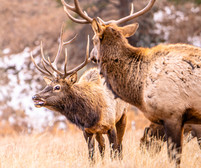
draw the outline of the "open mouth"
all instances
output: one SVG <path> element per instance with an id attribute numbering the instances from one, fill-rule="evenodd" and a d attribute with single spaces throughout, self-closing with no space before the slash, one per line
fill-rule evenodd
<path id="1" fill-rule="evenodd" d="M 34 100 L 34 103 L 35 107 L 40 107 L 45 105 L 45 100 L 41 99 L 36 99 L 38 100 Z"/>

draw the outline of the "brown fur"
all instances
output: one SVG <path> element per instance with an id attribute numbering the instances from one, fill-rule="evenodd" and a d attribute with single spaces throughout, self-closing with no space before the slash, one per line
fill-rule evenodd
<path id="1" fill-rule="evenodd" d="M 165 134 L 165 130 L 163 126 L 157 124 L 151 123 L 150 126 L 145 128 L 143 136 L 140 141 L 142 147 L 144 144 L 147 149 L 148 149 L 153 146 L 155 146 L 157 151 L 160 151 L 161 147 L 160 146 L 157 142 L 159 140 L 166 142 L 167 140 L 167 138 Z M 192 138 L 196 137 L 197 139 L 198 144 L 201 150 L 201 129 L 200 131 L 201 126 L 199 125 L 185 125 L 184 128 L 184 135 L 189 136 L 188 139 L 188 143 Z M 190 136 L 189 134 L 190 132 Z"/>
<path id="2" fill-rule="evenodd" d="M 127 104 L 119 99 L 114 100 L 114 95 L 103 85 L 104 81 L 100 78 L 99 71 L 95 68 L 91 69 L 84 74 L 76 84 L 77 77 L 76 74 L 72 75 L 67 79 L 63 79 L 59 77 L 51 79 L 45 78 L 45 79 L 48 84 L 41 92 L 33 96 L 33 98 L 36 107 L 45 107 L 65 115 L 68 120 L 76 125 L 83 130 L 84 136 L 88 143 L 89 153 L 89 157 L 94 161 L 94 135 L 97 140 L 99 144 L 99 149 L 103 157 L 104 155 L 105 143 L 102 134 L 108 134 L 109 139 L 114 151 L 118 149 L 120 158 L 122 155 L 122 148 L 118 148 L 122 145 L 122 141 L 126 124 L 126 112 Z M 59 86 L 60 88 L 59 90 L 55 89 Z"/>
<path id="3" fill-rule="evenodd" d="M 182 150 L 182 138 L 183 126 L 188 123 L 193 124 L 201 124 L 201 71 L 200 67 L 201 63 L 201 49 L 197 47 L 185 44 L 161 45 L 151 48 L 137 48 L 130 45 L 125 37 L 127 37 L 135 32 L 138 27 L 138 24 L 133 24 L 129 26 L 119 27 L 114 24 L 106 25 L 102 25 L 93 19 L 92 26 L 95 34 L 93 38 L 94 42 L 94 47 L 91 53 L 91 59 L 100 61 L 100 67 L 101 73 L 105 78 L 107 84 L 116 96 L 133 105 L 139 108 L 149 120 L 155 123 L 161 124 L 164 126 L 166 135 L 172 141 L 168 141 L 168 153 L 171 158 L 176 158 L 176 154 L 172 152 L 175 147 L 177 151 L 180 154 Z M 180 161 L 180 157 L 178 157 L 176 162 L 179 167 Z M 171 146 L 169 142 L 174 143 Z M 130 27 L 133 27 L 132 32 Z"/>

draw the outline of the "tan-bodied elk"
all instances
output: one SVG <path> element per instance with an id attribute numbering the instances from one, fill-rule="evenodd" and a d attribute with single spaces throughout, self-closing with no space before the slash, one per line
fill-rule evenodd
<path id="1" fill-rule="evenodd" d="M 42 63 L 43 69 L 36 64 L 32 56 L 32 60 L 38 70 L 42 72 L 45 76 L 44 79 L 47 85 L 42 91 L 37 94 L 35 94 L 32 98 L 36 107 L 44 107 L 62 114 L 71 122 L 77 126 L 82 130 L 87 143 L 88 143 L 89 157 L 91 161 L 94 161 L 94 152 L 95 138 L 98 142 L 100 152 L 102 157 L 104 156 L 105 146 L 105 142 L 104 138 L 102 134 L 107 134 L 108 136 L 111 147 L 111 157 L 116 157 L 118 153 L 118 155 L 121 160 L 122 156 L 122 144 L 123 136 L 125 131 L 126 123 L 126 119 L 127 103 L 126 103 L 119 99 L 115 99 L 113 94 L 104 84 L 104 80 L 100 76 L 98 68 L 93 68 L 84 73 L 81 77 L 77 83 L 77 71 L 83 67 L 89 60 L 89 38 L 88 41 L 86 56 L 85 61 L 74 69 L 67 71 L 67 51 L 65 57 L 64 73 L 60 71 L 56 68 L 56 63 L 62 50 L 63 46 L 70 43 L 73 39 L 67 42 L 63 42 L 63 29 L 61 32 L 59 50 L 52 64 L 48 56 L 48 60 L 45 59 L 42 46 L 41 47 Z"/>
<path id="2" fill-rule="evenodd" d="M 164 126 L 166 135 L 168 139 L 168 153 L 171 159 L 175 159 L 177 166 L 179 167 L 181 158 L 180 155 L 182 151 L 182 135 L 184 124 L 201 124 L 201 48 L 185 44 L 161 44 L 151 48 L 135 47 L 130 45 L 126 38 L 132 36 L 139 27 L 138 22 L 121 27 L 118 25 L 134 19 L 142 15 L 150 10 L 154 4 L 156 0 L 150 0 L 148 4 L 141 10 L 134 13 L 132 9 L 130 15 L 124 17 L 118 20 L 103 21 L 101 18 L 93 19 L 85 12 L 82 11 L 80 6 L 78 0 L 74 0 L 74 6 L 69 5 L 63 0 L 62 1 L 66 13 L 70 19 L 77 23 L 84 24 L 90 24 L 95 34 L 93 38 L 94 47 L 91 53 L 91 58 L 99 61 L 100 72 L 105 78 L 107 84 L 116 96 L 133 105 L 139 108 L 150 121 Z M 81 18 L 81 19 L 73 17 L 70 13 L 70 11 L 77 13 Z M 178 152 L 172 152 L 174 148 Z M 170 139 L 173 144 L 174 145 L 170 145 Z M 179 157 L 175 157 L 178 153 Z"/>

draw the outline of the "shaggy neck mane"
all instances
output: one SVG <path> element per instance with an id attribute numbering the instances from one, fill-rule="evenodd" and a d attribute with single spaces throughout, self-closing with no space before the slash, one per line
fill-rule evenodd
<path id="1" fill-rule="evenodd" d="M 144 80 L 146 76 L 148 71 L 147 71 L 150 58 L 145 56 L 144 52 L 149 52 L 149 49 L 143 48 L 136 48 L 132 46 L 128 43 L 126 39 L 122 39 L 122 41 L 118 40 L 113 40 L 108 43 L 103 43 L 100 47 L 101 68 L 101 72 L 106 79 L 108 86 L 113 92 L 116 96 L 121 98 L 129 103 L 131 103 L 141 109 L 142 109 L 142 97 L 143 93 L 142 92 L 144 85 Z M 131 81 L 135 81 L 134 83 Z M 130 92 L 132 89 L 132 93 Z M 135 102 L 135 104 L 132 103 Z"/>
<path id="2" fill-rule="evenodd" d="M 63 98 L 63 102 L 65 103 L 61 103 L 65 106 L 58 108 L 60 109 L 59 112 L 66 116 L 67 119 L 74 124 L 76 124 L 79 128 L 83 129 L 85 128 L 89 128 L 95 125 L 100 119 L 100 115 L 99 115 L 101 110 L 99 106 L 93 106 L 92 102 L 91 104 L 91 100 L 92 98 L 87 94 L 85 93 L 87 92 L 86 88 L 75 84 L 71 89 L 71 93 L 67 96 Z"/>

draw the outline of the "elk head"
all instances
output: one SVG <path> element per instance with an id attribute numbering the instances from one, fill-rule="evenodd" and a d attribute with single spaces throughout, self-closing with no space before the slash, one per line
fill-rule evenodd
<path id="1" fill-rule="evenodd" d="M 67 78 L 66 79 L 60 78 L 59 77 L 55 78 L 44 77 L 44 79 L 47 85 L 42 91 L 34 95 L 32 98 L 34 102 L 35 107 L 41 108 L 39 107 L 45 107 L 51 110 L 57 110 L 58 112 L 58 105 L 61 105 L 62 103 L 63 98 L 68 97 L 71 93 L 71 88 L 73 85 L 77 80 L 77 74 L 75 71 L 75 73 L 71 75 Z"/>
<path id="2" fill-rule="evenodd" d="M 130 15 L 129 15 L 118 20 L 111 20 L 106 22 L 104 21 L 99 17 L 97 17 L 98 20 L 90 18 L 87 13 L 82 11 L 80 6 L 78 0 L 74 0 L 74 2 L 75 6 L 72 6 L 66 3 L 65 0 L 61 0 L 64 6 L 64 10 L 68 16 L 71 20 L 77 23 L 84 24 L 88 24 L 90 23 L 94 32 L 93 42 L 94 46 L 94 47 L 91 52 L 90 56 L 91 60 L 95 62 L 99 62 L 100 58 L 100 44 L 104 44 L 105 41 L 107 45 L 113 42 L 116 42 L 121 40 L 125 41 L 127 37 L 129 37 L 133 35 L 136 31 L 140 24 L 136 23 L 132 24 L 122 27 L 116 26 L 123 23 L 124 23 L 140 16 L 149 11 L 152 7 L 155 2 L 155 0 L 150 0 L 146 7 L 139 11 L 135 13 L 133 11 L 133 5 L 131 6 L 131 10 Z M 78 19 L 74 17 L 70 14 L 68 10 L 72 11 L 78 14 L 82 19 Z"/>
<path id="3" fill-rule="evenodd" d="M 64 73 L 63 73 L 56 68 L 56 64 L 61 53 L 63 46 L 64 46 L 70 43 L 74 40 L 76 36 L 74 37 L 70 40 L 66 42 L 63 42 L 63 25 L 62 27 L 60 37 L 60 41 L 58 50 L 53 62 L 51 62 L 49 56 L 47 61 L 46 58 L 45 60 L 42 43 L 41 44 L 41 52 L 43 69 L 37 65 L 33 58 L 32 53 L 31 56 L 32 62 L 33 62 L 37 69 L 45 75 L 44 79 L 47 85 L 42 91 L 37 94 L 35 94 L 32 98 L 36 107 L 45 107 L 51 110 L 53 110 L 60 111 L 62 103 L 61 102 L 68 97 L 71 93 L 72 87 L 77 80 L 77 71 L 81 69 L 83 67 L 90 61 L 89 56 L 89 36 L 88 39 L 86 53 L 86 57 L 84 62 L 73 69 L 69 71 L 67 71 L 67 50 L 65 50 L 65 56 Z"/>

